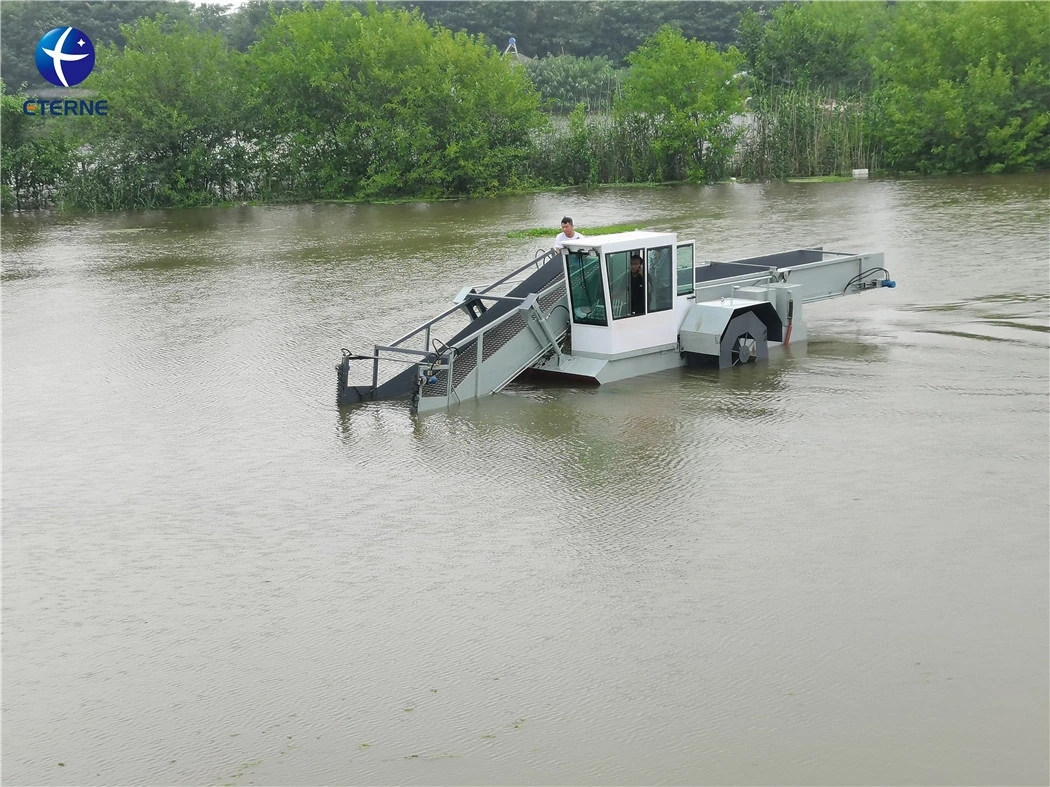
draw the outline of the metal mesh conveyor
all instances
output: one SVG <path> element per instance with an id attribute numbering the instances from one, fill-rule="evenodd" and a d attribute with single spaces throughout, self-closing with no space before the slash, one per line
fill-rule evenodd
<path id="1" fill-rule="evenodd" d="M 514 340 L 528 330 L 529 312 L 520 308 L 520 304 L 510 300 L 498 302 L 450 340 L 448 345 L 456 350 L 452 373 L 452 392 L 456 392 L 477 368 L 477 334 L 482 330 L 484 335 L 481 354 L 482 365 L 490 362 Z M 550 260 L 524 281 L 511 290 L 506 297 L 523 299 L 530 295 L 544 293 L 536 302 L 543 315 L 549 315 L 554 306 L 566 297 L 561 256 Z M 497 390 L 532 363 L 537 356 L 551 350 L 550 342 L 537 348 L 528 342 L 523 342 L 520 351 L 504 361 L 507 366 L 517 369 L 510 378 L 498 383 Z M 437 370 L 437 380 L 423 388 L 421 395 L 427 398 L 443 398 L 448 396 L 448 370 Z"/>
<path id="2" fill-rule="evenodd" d="M 377 345 L 371 359 L 374 365 L 373 386 L 348 386 L 345 381 L 349 361 L 345 357 L 340 380 L 340 403 L 348 403 L 367 400 L 412 397 L 417 409 L 430 410 L 450 403 L 498 391 L 538 358 L 557 349 L 556 344 L 568 329 L 568 308 L 556 309 L 566 298 L 562 257 L 548 252 L 498 282 L 476 293 L 472 291 L 463 302 L 386 347 Z M 468 311 L 474 319 L 446 342 L 431 341 L 431 327 L 461 309 Z M 407 366 L 382 384 L 378 383 L 378 365 L 382 354 L 399 353 Z M 490 290 L 534 266 L 534 270 L 502 297 L 489 295 Z M 405 343 L 423 333 L 424 348 L 410 350 Z M 420 384 L 420 370 L 424 370 L 424 385 Z"/>

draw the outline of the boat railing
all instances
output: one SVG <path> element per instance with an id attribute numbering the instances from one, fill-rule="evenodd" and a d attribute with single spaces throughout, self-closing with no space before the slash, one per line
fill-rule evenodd
<path id="1" fill-rule="evenodd" d="M 530 312 L 543 338 L 535 337 L 561 357 L 562 351 L 558 345 L 563 330 L 555 331 L 548 322 L 548 316 L 545 312 L 544 302 L 550 305 L 550 297 L 565 287 L 564 281 L 559 279 L 550 283 L 540 291 L 523 296 L 497 296 L 478 294 L 481 299 L 518 303 L 517 307 L 510 310 L 472 332 L 458 338 L 455 346 L 444 344 L 426 357 L 420 359 L 417 368 L 417 379 L 430 380 L 435 372 L 446 372 L 444 396 L 450 401 L 453 396 L 458 397 L 454 375 L 457 360 L 462 354 L 471 365 L 470 369 L 479 369 L 489 354 L 500 348 L 514 335 L 519 332 L 516 326 L 511 326 L 510 334 L 498 330 L 511 321 L 517 319 L 524 319 L 519 330 L 526 330 Z M 519 373 L 521 369 L 515 368 L 510 376 L 499 380 L 499 388 Z M 491 334 L 497 337 L 486 346 L 486 337 Z M 480 376 L 475 375 L 475 384 L 480 387 Z M 480 388 L 473 395 L 480 395 Z"/>
<path id="2" fill-rule="evenodd" d="M 495 288 L 509 282 L 515 277 L 531 267 L 539 268 L 556 254 L 552 249 L 543 252 L 538 256 L 495 282 L 488 285 L 483 285 L 481 289 L 470 294 L 470 298 L 481 300 L 485 298 L 515 300 L 506 296 L 493 296 L 487 295 Z M 424 331 L 424 351 L 429 353 L 431 344 L 431 328 L 438 323 L 463 309 L 463 303 L 458 303 L 432 319 L 425 322 L 392 343 L 389 347 L 399 347 L 405 342 Z"/>
<path id="3" fill-rule="evenodd" d="M 419 363 L 423 365 L 443 359 L 448 363 L 456 350 L 433 336 L 433 328 L 448 318 L 463 311 L 467 303 L 477 301 L 524 303 L 536 299 L 535 294 L 522 297 L 492 294 L 493 290 L 500 286 L 513 283 L 514 278 L 531 268 L 539 269 L 556 255 L 555 249 L 540 250 L 537 256 L 494 282 L 470 289 L 460 301 L 387 345 L 373 345 L 373 354 L 369 356 L 353 356 L 360 359 L 372 360 L 372 391 L 379 385 L 379 366 L 381 361 L 391 361 L 397 363 Z M 484 332 L 502 324 L 515 315 L 520 310 L 511 308 L 507 313 L 488 323 L 477 331 L 462 338 L 459 344 L 465 344 Z M 416 348 L 403 346 L 408 342 L 422 334 L 422 347 Z M 395 357 L 383 357 L 387 352 L 415 356 L 414 362 Z M 549 286 L 543 292 L 550 292 Z"/>

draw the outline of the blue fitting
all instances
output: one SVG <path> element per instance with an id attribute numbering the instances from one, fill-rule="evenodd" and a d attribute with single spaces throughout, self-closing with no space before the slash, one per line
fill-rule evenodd
<path id="1" fill-rule="evenodd" d="M 896 286 L 896 281 L 889 279 L 885 279 L 880 281 L 880 287 L 895 288 Z"/>
<path id="2" fill-rule="evenodd" d="M 428 384 L 432 384 L 437 383 L 438 379 L 437 376 L 432 375 L 428 377 L 426 381 Z"/>

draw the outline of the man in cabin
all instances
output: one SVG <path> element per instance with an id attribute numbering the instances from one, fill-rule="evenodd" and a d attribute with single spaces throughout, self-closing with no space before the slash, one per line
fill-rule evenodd
<path id="1" fill-rule="evenodd" d="M 554 250 L 559 253 L 563 252 L 564 242 L 569 241 L 574 242 L 581 241 L 585 238 L 581 233 L 575 232 L 572 218 L 565 216 L 561 222 L 561 227 L 562 231 L 556 238 L 554 246 Z"/>
<path id="2" fill-rule="evenodd" d="M 646 278 L 644 272 L 644 264 L 641 256 L 636 254 L 630 258 L 630 272 L 631 315 L 642 315 L 646 313 Z"/>

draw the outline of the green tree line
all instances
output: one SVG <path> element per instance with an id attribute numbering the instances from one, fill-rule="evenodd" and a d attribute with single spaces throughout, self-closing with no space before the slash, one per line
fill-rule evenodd
<path id="1" fill-rule="evenodd" d="M 0 141 L 0 195 L 5 209 L 58 205 L 93 210 L 212 204 L 246 200 L 363 199 L 481 195 L 563 184 L 688 181 L 845 173 L 859 166 L 920 173 L 1036 170 L 1050 166 L 1050 5 L 1042 3 L 838 3 L 725 4 L 722 18 L 733 18 L 735 45 L 687 34 L 682 24 L 663 23 L 618 58 L 580 47 L 553 48 L 586 28 L 584 15 L 602 6 L 622 28 L 618 46 L 628 46 L 628 9 L 638 3 L 461 3 L 383 4 L 254 2 L 226 15 L 185 3 L 163 3 L 165 12 L 120 24 L 121 7 L 160 3 L 90 3 L 98 28 L 96 69 L 80 88 L 110 102 L 107 117 L 42 117 L 23 114 L 22 104 L 35 88 L 4 79 Z M 549 55 L 524 62 L 504 56 L 485 34 L 463 29 L 470 7 L 478 7 L 474 27 L 518 26 L 532 14 L 547 21 Z M 79 17 L 49 2 L 35 22 L 41 32 Z M 675 20 L 691 7 L 723 4 L 653 3 L 652 17 Z M 32 15 L 25 3 L 3 3 L 4 24 L 21 13 L 23 27 Z M 551 14 L 576 8 L 578 23 L 550 24 Z M 572 111 L 562 122 L 551 111 Z"/>
<path id="2" fill-rule="evenodd" d="M 815 2 L 780 5 L 765 18 L 752 11 L 742 15 L 739 37 L 753 81 L 753 103 L 762 140 L 750 139 L 750 167 L 760 173 L 781 176 L 802 163 L 820 166 L 814 155 L 847 143 L 882 169 L 925 173 L 992 172 L 1044 169 L 1050 166 L 1050 4 L 1043 2 L 912 2 L 894 4 Z M 811 151 L 804 157 L 789 153 L 789 146 L 800 146 Z"/>
<path id="3" fill-rule="evenodd" d="M 487 42 L 503 50 L 511 37 L 516 37 L 521 54 L 534 58 L 563 54 L 581 59 L 603 57 L 622 67 L 628 54 L 665 24 L 679 28 L 686 36 L 724 47 L 735 42 L 740 15 L 748 9 L 770 7 L 761 2 L 695 2 L 688 0 L 531 0 L 524 2 L 513 0 L 393 0 L 374 4 L 382 10 L 419 10 L 426 22 L 458 32 L 484 36 Z M 3 29 L 5 46 L 0 51 L 0 72 L 8 86 L 16 89 L 25 82 L 30 89 L 47 86 L 36 71 L 33 62 L 34 45 L 45 32 L 61 25 L 72 25 L 90 34 L 95 45 L 126 44 L 120 26 L 135 23 L 138 19 L 163 14 L 172 24 L 181 20 L 222 36 L 230 47 L 244 53 L 257 41 L 280 12 L 301 10 L 306 4 L 319 9 L 325 0 L 254 0 L 237 6 L 217 4 L 195 5 L 187 0 L 52 0 L 5 0 L 0 6 L 0 25 Z M 368 3 L 344 1 L 366 12 Z"/>

